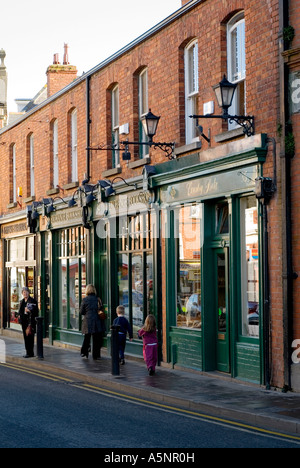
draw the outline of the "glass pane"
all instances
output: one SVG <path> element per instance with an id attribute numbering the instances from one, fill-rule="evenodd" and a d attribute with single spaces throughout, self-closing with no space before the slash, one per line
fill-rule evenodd
<path id="1" fill-rule="evenodd" d="M 80 297 L 79 284 L 80 286 L 79 269 L 79 259 L 74 259 L 69 261 L 69 291 L 70 313 L 70 328 L 74 330 L 79 330 L 79 317 Z"/>
<path id="2" fill-rule="evenodd" d="M 66 329 L 68 325 L 67 314 L 67 261 L 66 259 L 62 259 L 59 263 L 59 300 L 60 314 L 60 318 L 59 323 L 60 327 Z"/>
<path id="3" fill-rule="evenodd" d="M 202 237 L 201 233 L 202 205 L 184 206 L 175 214 L 178 218 L 176 221 L 178 228 L 176 235 L 178 239 L 177 244 L 177 266 L 178 270 L 177 275 L 177 326 L 190 328 L 201 329 L 202 324 L 201 309 L 201 241 Z"/>
<path id="4" fill-rule="evenodd" d="M 222 203 L 216 205 L 216 235 L 224 234 L 228 234 L 229 232 L 229 210 L 228 203 Z"/>
<path id="5" fill-rule="evenodd" d="M 143 288 L 144 284 L 143 279 L 143 260 L 142 255 L 133 255 L 132 260 L 132 308 L 133 328 L 133 332 L 135 337 L 137 332 L 143 325 L 144 318 L 143 307 Z"/>
<path id="6" fill-rule="evenodd" d="M 241 241 L 242 249 L 241 258 L 242 260 L 241 265 L 242 275 L 241 273 L 242 287 L 242 335 L 249 336 L 259 337 L 259 318 L 260 314 L 259 305 L 259 257 L 258 234 L 258 218 L 257 203 L 255 197 L 249 197 L 241 200 Z"/>
<path id="7" fill-rule="evenodd" d="M 28 237 L 27 239 L 26 237 L 27 247 L 27 260 L 34 260 L 34 237 Z"/>
<path id="8" fill-rule="evenodd" d="M 10 268 L 10 295 L 9 299 L 10 303 L 10 313 L 8 319 L 10 323 L 10 327 L 13 328 L 19 329 L 18 323 L 18 318 L 16 318 L 16 314 L 18 311 L 20 302 L 22 298 L 22 289 L 26 284 L 26 279 L 25 268 Z"/>
<path id="9" fill-rule="evenodd" d="M 15 261 L 25 260 L 25 239 L 24 238 L 20 239 L 11 240 L 9 244 L 9 260 L 10 262 Z"/>
<path id="10" fill-rule="evenodd" d="M 226 254 L 222 253 L 217 255 L 217 261 L 218 283 L 218 293 L 217 291 L 218 297 L 218 331 L 226 334 L 227 328 L 226 318 L 227 316 L 226 293 L 226 264 L 225 255 Z"/>
<path id="11" fill-rule="evenodd" d="M 125 254 L 119 254 L 118 257 L 118 282 L 119 296 L 118 305 L 123 305 L 125 308 L 125 315 L 128 320 L 130 319 L 129 306 L 129 284 L 128 280 L 129 270 L 129 256 Z"/>
<path id="12" fill-rule="evenodd" d="M 146 257 L 146 265 L 147 285 L 147 315 L 152 314 L 154 314 L 154 310 L 153 285 L 153 258 L 152 254 L 148 254 Z"/>

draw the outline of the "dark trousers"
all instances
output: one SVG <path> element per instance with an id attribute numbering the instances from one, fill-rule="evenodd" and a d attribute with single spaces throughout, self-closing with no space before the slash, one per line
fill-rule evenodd
<path id="1" fill-rule="evenodd" d="M 33 357 L 34 355 L 34 333 L 28 336 L 26 334 L 26 328 L 24 329 L 23 327 L 23 333 L 25 345 L 25 347 L 27 355 Z"/>
<path id="2" fill-rule="evenodd" d="M 86 355 L 88 358 L 88 355 L 91 349 L 91 337 L 93 337 L 93 352 L 92 350 L 93 359 L 97 359 L 101 357 L 101 349 L 103 341 L 103 334 L 101 333 L 96 333 L 94 334 L 85 334 L 85 336 L 83 344 L 81 350 L 81 354 Z"/>
<path id="3" fill-rule="evenodd" d="M 118 337 L 119 349 L 119 356 L 121 360 L 124 360 L 125 356 L 124 355 L 126 344 L 126 335 L 124 334 L 119 333 Z"/>

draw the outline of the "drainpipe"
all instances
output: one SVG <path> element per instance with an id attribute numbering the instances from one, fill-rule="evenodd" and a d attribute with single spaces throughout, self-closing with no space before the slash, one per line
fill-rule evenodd
<path id="1" fill-rule="evenodd" d="M 91 152 L 89 148 L 90 148 L 90 131 L 91 121 L 92 123 L 90 116 L 90 84 L 91 76 L 89 75 L 86 79 L 86 149 L 86 171 L 85 178 L 87 182 L 86 183 L 90 182 L 91 177 L 90 170 L 90 164 Z"/>
<path id="2" fill-rule="evenodd" d="M 285 147 L 286 127 L 289 117 L 288 81 L 289 79 L 288 68 L 285 64 L 282 54 L 286 47 L 283 35 L 284 30 L 289 24 L 289 2 L 285 0 L 279 0 L 279 42 L 280 106 L 280 122 L 282 126 L 280 159 L 281 157 L 282 205 L 282 274 L 283 296 L 283 353 L 284 375 L 284 384 L 283 391 L 288 391 L 291 387 L 291 347 L 293 339 L 293 283 L 292 252 L 291 206 L 291 163 L 290 156 L 286 154 Z"/>

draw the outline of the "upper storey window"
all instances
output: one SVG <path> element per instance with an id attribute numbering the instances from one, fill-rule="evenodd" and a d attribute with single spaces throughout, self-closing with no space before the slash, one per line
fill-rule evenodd
<path id="1" fill-rule="evenodd" d="M 227 40 L 228 72 L 228 80 L 233 83 L 237 84 L 237 90 L 236 90 L 232 106 L 229 110 L 229 114 L 234 115 L 246 115 L 246 91 L 245 87 L 246 71 L 245 35 L 245 24 L 244 13 L 242 12 L 233 17 L 229 22 L 227 26 Z M 229 125 L 229 129 L 234 128 L 238 125 L 235 123 Z"/>
<path id="2" fill-rule="evenodd" d="M 195 120 L 190 118 L 189 116 L 194 114 L 198 114 L 198 94 L 199 90 L 198 67 L 198 42 L 193 40 L 185 49 L 185 103 L 186 119 L 185 117 L 186 125 L 186 144 L 189 144 L 195 141 L 198 141 L 198 137 L 195 122 Z"/>

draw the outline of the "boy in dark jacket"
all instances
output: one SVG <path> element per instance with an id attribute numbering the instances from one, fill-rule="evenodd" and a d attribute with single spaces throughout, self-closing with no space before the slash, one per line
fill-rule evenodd
<path id="1" fill-rule="evenodd" d="M 125 317 L 125 310 L 124 306 L 121 305 L 117 307 L 116 312 L 118 316 L 114 321 L 113 324 L 115 326 L 120 326 L 119 335 L 119 355 L 121 364 L 124 365 L 125 363 L 125 358 L 124 354 L 126 345 L 126 337 L 128 332 L 130 340 L 131 341 L 133 340 L 133 336 L 132 329 L 128 321 Z"/>

